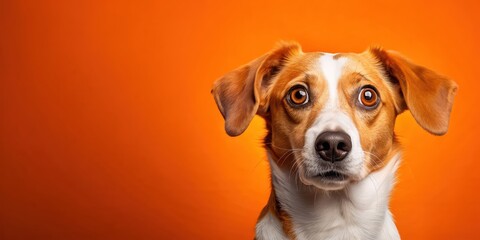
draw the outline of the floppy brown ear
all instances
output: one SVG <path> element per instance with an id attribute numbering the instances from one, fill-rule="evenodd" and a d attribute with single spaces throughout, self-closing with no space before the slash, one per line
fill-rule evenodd
<path id="1" fill-rule="evenodd" d="M 384 69 L 387 76 L 393 83 L 399 84 L 402 92 L 403 98 L 405 102 L 403 105 L 408 108 L 419 125 L 429 132 L 436 135 L 442 135 L 446 133 L 448 129 L 450 115 L 454 99 L 457 89 L 457 84 L 453 81 L 431 70 L 413 63 L 394 51 L 387 51 L 380 48 L 371 48 L 370 51 L 379 61 Z"/>
<path id="2" fill-rule="evenodd" d="M 297 43 L 281 43 L 277 48 L 245 65 L 230 72 L 215 82 L 212 91 L 216 103 L 225 120 L 225 129 L 228 135 L 233 136 L 237 136 L 244 132 L 255 115 L 260 111 L 265 111 L 265 105 L 264 97 L 268 87 L 272 85 L 274 77 L 279 73 L 290 57 L 301 53 L 301 46 Z"/>

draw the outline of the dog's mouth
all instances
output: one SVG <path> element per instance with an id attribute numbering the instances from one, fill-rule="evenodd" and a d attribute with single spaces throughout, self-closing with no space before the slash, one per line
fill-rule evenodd
<path id="1" fill-rule="evenodd" d="M 303 182 L 307 185 L 312 185 L 318 188 L 326 190 L 338 190 L 344 188 L 350 181 L 350 177 L 346 174 L 339 171 L 333 170 L 328 170 L 304 179 L 301 181 Z"/>
<path id="2" fill-rule="evenodd" d="M 326 181 L 342 181 L 347 180 L 348 176 L 344 174 L 337 171 L 331 170 L 319 174 L 314 177 Z"/>

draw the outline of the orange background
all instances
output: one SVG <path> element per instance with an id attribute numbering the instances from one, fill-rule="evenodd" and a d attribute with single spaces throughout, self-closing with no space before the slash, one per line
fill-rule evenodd
<path id="1" fill-rule="evenodd" d="M 305 51 L 360 52 L 373 43 L 399 51 L 417 62 L 453 78 L 460 86 L 452 114 L 450 132 L 444 137 L 434 137 L 422 130 L 408 113 L 401 115 L 397 123 L 397 130 L 405 147 L 404 161 L 399 173 L 399 182 L 394 192 L 391 207 L 403 239 L 480 239 L 479 169 L 480 165 L 479 129 L 480 111 L 478 100 L 480 83 L 478 77 L 480 8 L 473 2 L 374 1 L 367 4 L 362 1 L 285 1 L 197 1 L 170 3 L 153 1 L 0 1 L 0 239 L 251 239 L 256 218 L 267 199 L 269 192 L 268 166 L 260 142 L 265 132 L 262 120 L 256 117 L 247 132 L 238 138 L 229 138 L 223 131 L 223 120 L 210 94 L 211 83 L 223 74 L 265 53 L 280 39 L 300 41 Z"/>

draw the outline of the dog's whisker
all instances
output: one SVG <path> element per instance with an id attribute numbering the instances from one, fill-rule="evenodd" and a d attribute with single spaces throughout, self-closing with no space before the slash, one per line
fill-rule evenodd
<path id="1" fill-rule="evenodd" d="M 382 160 L 376 155 L 372 153 L 367 151 L 362 151 L 366 154 L 374 158 L 371 158 L 372 162 L 373 160 L 373 166 L 371 162 L 368 162 L 368 164 L 370 164 L 372 168 L 377 168 L 382 162 Z"/>
<path id="2" fill-rule="evenodd" d="M 275 148 L 282 150 L 304 150 L 301 148 L 284 148 L 276 146 L 271 142 L 268 142 L 263 144 L 268 145 L 269 145 Z"/>
<path id="3" fill-rule="evenodd" d="M 296 151 L 298 150 L 288 150 L 290 151 L 286 151 L 278 160 L 278 163 L 280 166 L 284 164 L 286 160 L 291 155 Z"/>

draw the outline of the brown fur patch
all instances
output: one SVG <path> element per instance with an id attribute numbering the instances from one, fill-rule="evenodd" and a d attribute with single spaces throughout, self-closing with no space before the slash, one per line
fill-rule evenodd
<path id="1" fill-rule="evenodd" d="M 406 105 L 416 120 L 419 125 L 429 132 L 436 135 L 441 135 L 445 134 L 448 128 L 450 112 L 451 112 L 454 97 L 458 88 L 456 83 L 449 79 L 427 68 L 413 63 L 399 54 L 393 51 L 386 51 L 380 48 L 372 48 L 368 51 L 378 60 L 390 80 L 398 82 L 401 88 Z"/>
<path id="2" fill-rule="evenodd" d="M 289 239 L 294 240 L 296 239 L 296 236 L 294 232 L 292 219 L 291 218 L 280 206 L 279 202 L 276 200 L 274 187 L 272 185 L 272 190 L 267 204 L 262 210 L 258 218 L 257 222 L 261 221 L 266 215 L 268 213 L 269 213 L 276 217 L 282 225 L 282 228 L 285 234 Z"/>

